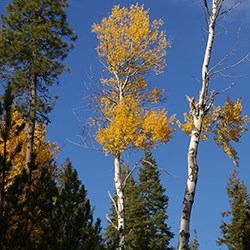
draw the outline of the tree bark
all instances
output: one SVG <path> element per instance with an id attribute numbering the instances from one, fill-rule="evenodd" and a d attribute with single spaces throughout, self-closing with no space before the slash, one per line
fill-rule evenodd
<path id="1" fill-rule="evenodd" d="M 36 79 L 37 81 L 36 76 L 34 76 L 31 82 L 30 99 L 30 108 L 27 121 L 27 129 L 26 148 L 25 167 L 26 173 L 29 174 L 30 170 L 30 165 L 32 160 L 32 156 L 34 143 L 35 123 L 36 123 Z"/>
<path id="2" fill-rule="evenodd" d="M 119 153 L 114 156 L 114 179 L 115 187 L 117 198 L 117 212 L 116 210 L 117 215 L 117 219 L 119 234 L 119 250 L 123 250 L 125 247 L 125 222 L 124 199 L 124 193 L 122 180 L 122 176 L 120 162 L 120 155 Z"/>
<path id="3" fill-rule="evenodd" d="M 203 118 L 204 118 L 207 111 L 206 103 L 209 84 L 209 73 L 208 69 L 209 67 L 214 38 L 214 32 L 216 20 L 220 12 L 222 1 L 218 5 L 218 0 L 212 0 L 212 11 L 209 17 L 208 24 L 208 34 L 207 43 L 204 56 L 202 68 L 202 85 L 200 93 L 198 102 L 194 104 L 193 108 L 191 109 L 192 113 L 193 121 L 193 128 L 191 134 L 189 146 L 188 151 L 188 175 L 184 197 L 181 217 L 180 224 L 179 233 L 178 250 L 189 250 L 190 225 L 190 221 L 192 206 L 193 206 L 196 189 L 196 186 L 198 178 L 198 169 L 197 159 L 198 147 L 201 135 Z M 203 2 L 207 3 L 206 1 Z"/>

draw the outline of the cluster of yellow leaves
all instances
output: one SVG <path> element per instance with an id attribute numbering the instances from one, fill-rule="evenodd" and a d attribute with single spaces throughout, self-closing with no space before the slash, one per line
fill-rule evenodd
<path id="1" fill-rule="evenodd" d="M 118 5 L 113 8 L 111 13 L 108 18 L 103 18 L 100 24 L 94 24 L 92 27 L 92 32 L 95 32 L 99 41 L 99 45 L 96 49 L 100 57 L 105 64 L 109 72 L 118 72 L 127 74 L 128 72 L 132 74 L 136 73 L 140 74 L 145 73 L 150 69 L 152 69 L 157 73 L 161 73 L 165 65 L 165 58 L 166 52 L 165 48 L 170 44 L 166 41 L 165 31 L 159 31 L 159 29 L 163 24 L 163 20 L 154 20 L 150 25 L 148 10 L 145 10 L 143 5 L 141 6 L 137 5 L 131 5 L 129 9 L 125 7 L 122 8 Z"/>
<path id="2" fill-rule="evenodd" d="M 140 148 L 146 147 L 150 146 L 151 147 L 156 145 L 157 141 L 161 141 L 162 143 L 166 143 L 171 137 L 171 135 L 174 130 L 171 126 L 175 117 L 173 116 L 169 119 L 166 118 L 166 111 L 164 110 L 158 112 L 153 109 L 149 111 L 145 111 L 140 107 L 138 102 L 131 96 L 128 96 L 123 98 L 111 112 L 113 114 L 109 117 L 110 121 L 106 128 L 99 128 L 96 136 L 96 140 L 101 144 L 106 154 L 114 154 L 120 153 L 127 149 L 131 147 Z"/>
<path id="3" fill-rule="evenodd" d="M 232 146 L 231 141 L 238 142 L 240 138 L 242 133 L 246 131 L 245 126 L 250 120 L 245 116 L 241 116 L 242 109 L 241 100 L 240 98 L 234 102 L 228 97 L 225 103 L 221 108 L 220 106 L 215 108 L 203 118 L 202 124 L 201 139 L 206 141 L 208 138 L 208 132 L 213 132 L 214 136 L 214 141 L 219 147 L 223 147 L 224 153 L 228 155 L 231 159 L 232 158 L 235 165 L 238 165 L 238 161 L 237 153 Z M 193 119 L 191 114 L 184 113 L 184 119 L 185 123 L 181 125 L 180 121 L 177 121 L 178 126 L 188 135 L 190 136 L 193 128 Z"/>
<path id="4" fill-rule="evenodd" d="M 245 116 L 241 116 L 242 109 L 241 98 L 238 99 L 234 102 L 228 97 L 223 107 L 217 107 L 214 111 L 214 115 L 216 118 L 216 128 L 213 130 L 214 134 L 214 138 L 215 142 L 218 146 L 223 147 L 224 153 L 228 155 L 229 157 L 233 159 L 235 165 L 238 165 L 238 160 L 237 153 L 231 145 L 231 141 L 238 142 L 240 138 L 242 133 L 246 131 L 245 126 L 250 120 Z"/>
<path id="5" fill-rule="evenodd" d="M 193 122 L 192 111 L 190 111 L 188 115 L 185 111 L 184 116 L 184 122 L 186 123 L 182 124 L 178 119 L 176 122 L 179 128 L 183 131 L 190 137 L 193 129 Z M 213 117 L 213 115 L 209 114 L 207 114 L 203 119 L 202 123 L 202 127 L 201 134 L 200 136 L 203 141 L 208 139 L 208 133 L 212 131 Z"/>
<path id="6" fill-rule="evenodd" d="M 12 184 L 14 178 L 20 175 L 25 166 L 26 145 L 26 141 L 27 133 L 24 126 L 24 120 L 21 113 L 13 109 L 12 114 L 12 125 L 11 129 L 9 133 L 8 140 L 6 145 L 7 149 L 7 160 L 11 160 L 13 166 L 5 174 L 4 187 L 7 191 Z M 41 124 L 37 124 L 35 131 L 34 148 L 34 152 L 36 156 L 35 160 L 36 168 L 32 170 L 32 183 L 29 188 L 33 191 L 37 189 L 40 184 L 40 178 L 42 171 L 46 168 L 51 177 L 56 177 L 56 164 L 54 161 L 59 149 L 55 143 L 51 143 L 45 140 L 45 136 L 46 128 Z M 29 225 L 27 225 L 31 233 L 30 237 L 35 244 L 39 242 L 41 238 L 41 235 L 43 232 L 40 225 L 36 224 L 36 221 L 29 220 Z M 15 213 L 9 217 L 9 229 L 14 232 L 16 229 L 20 220 L 19 215 Z M 37 206 L 31 211 L 29 211 L 33 218 L 39 218 L 41 213 L 41 208 Z M 0 152 L 2 156 L 4 153 L 4 143 L 2 137 L 0 137 Z M 22 193 L 18 198 L 22 201 L 24 197 Z M 5 125 L 4 123 L 0 124 L 3 128 Z M 21 144 L 21 147 L 17 146 Z"/>
<path id="7" fill-rule="evenodd" d="M 12 120 L 15 122 L 11 131 L 10 132 L 9 139 L 7 143 L 7 151 L 10 158 L 14 154 L 16 149 L 18 145 L 21 145 L 21 150 L 16 154 L 12 161 L 13 167 L 8 174 L 7 186 L 11 184 L 11 180 L 16 176 L 20 174 L 24 168 L 25 164 L 26 146 L 26 137 L 27 133 L 25 129 L 18 133 L 19 128 L 21 127 L 24 121 L 21 115 L 18 111 L 13 111 Z M 35 161 L 38 168 L 36 171 L 40 171 L 43 167 L 49 167 L 49 171 L 52 175 L 55 172 L 56 165 L 51 166 L 50 164 L 57 154 L 59 150 L 55 143 L 52 143 L 48 141 L 45 141 L 45 135 L 46 129 L 44 125 L 38 124 L 35 131 L 34 150 L 36 157 Z M 0 151 L 3 155 L 3 142 L 0 137 Z"/>
<path id="8" fill-rule="evenodd" d="M 92 25 L 92 31 L 96 33 L 99 43 L 96 49 L 101 60 L 111 77 L 101 79 L 101 83 L 107 88 L 102 90 L 101 97 L 97 99 L 98 110 L 104 118 L 106 124 L 100 124 L 96 135 L 96 139 L 102 146 L 106 154 L 118 154 L 129 148 L 133 148 L 154 147 L 158 141 L 165 143 L 169 140 L 174 129 L 171 126 L 175 117 L 173 116 L 169 119 L 166 118 L 166 110 L 161 110 L 157 111 L 153 109 L 148 111 L 144 108 L 146 103 L 158 103 L 164 91 L 156 88 L 150 89 L 145 79 L 145 74 L 151 69 L 157 74 L 162 73 L 166 63 L 165 59 L 166 53 L 166 48 L 170 45 L 167 41 L 165 31 L 159 31 L 163 24 L 162 20 L 154 20 L 150 23 L 148 10 L 145 10 L 143 5 L 134 4 L 128 8 L 124 7 L 122 8 L 118 5 L 113 8 L 111 13 L 108 18 L 103 18 L 100 23 Z"/>

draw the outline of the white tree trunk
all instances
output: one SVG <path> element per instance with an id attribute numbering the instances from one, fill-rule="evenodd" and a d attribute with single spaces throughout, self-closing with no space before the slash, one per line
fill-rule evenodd
<path id="1" fill-rule="evenodd" d="M 117 212 L 116 210 L 117 216 L 117 222 L 119 233 L 119 250 L 123 250 L 125 246 L 125 221 L 124 202 L 124 193 L 122 180 L 122 176 L 120 162 L 120 154 L 118 154 L 114 156 L 114 179 L 115 187 L 117 198 Z"/>
<path id="2" fill-rule="evenodd" d="M 207 44 L 204 57 L 202 68 L 202 86 L 198 102 L 194 104 L 192 111 L 193 119 L 193 127 L 191 135 L 190 140 L 188 151 L 188 175 L 185 193 L 184 196 L 182 212 L 181 216 L 179 233 L 178 250 L 188 250 L 189 246 L 190 226 L 190 220 L 192 207 L 194 200 L 196 190 L 196 186 L 198 178 L 198 170 L 197 159 L 198 147 L 200 139 L 203 119 L 205 115 L 206 111 L 207 94 L 209 85 L 209 80 L 208 69 L 210 61 L 214 38 L 214 32 L 216 19 L 219 14 L 222 2 L 218 5 L 218 0 L 212 0 L 212 11 L 209 16 L 209 20 L 208 27 L 209 25 Z"/>

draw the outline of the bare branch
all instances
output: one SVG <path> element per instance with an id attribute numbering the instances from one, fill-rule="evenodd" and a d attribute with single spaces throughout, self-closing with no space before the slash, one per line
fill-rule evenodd
<path id="1" fill-rule="evenodd" d="M 108 194 L 114 206 L 116 214 L 118 214 L 118 209 L 115 201 L 112 196 L 110 192 L 108 190 Z"/>
<path id="2" fill-rule="evenodd" d="M 211 68 L 208 72 L 208 73 L 210 77 L 210 73 L 214 71 L 212 70 L 214 70 L 220 66 L 232 55 L 233 55 L 236 50 L 237 49 L 240 35 L 240 28 L 239 31 L 237 33 L 237 38 L 234 45 L 231 50 L 227 53 L 226 54 L 219 62 L 212 67 Z"/>
<path id="3" fill-rule="evenodd" d="M 233 83 L 235 82 L 231 83 L 231 85 L 224 89 L 216 92 L 215 93 L 214 95 L 217 95 L 225 92 L 234 86 L 235 83 Z"/>
<path id="4" fill-rule="evenodd" d="M 220 13 L 220 17 L 224 17 L 226 15 L 234 9 L 235 9 L 245 1 L 246 0 L 240 0 L 238 1 L 229 8 L 226 10 Z"/>
<path id="5" fill-rule="evenodd" d="M 234 68 L 240 64 L 244 62 L 249 62 L 250 60 L 250 51 L 248 54 L 241 59 L 235 63 L 227 66 L 218 70 L 217 70 L 210 74 L 210 76 L 216 75 L 217 74 L 221 74 L 223 72 L 231 69 Z"/>
<path id="6" fill-rule="evenodd" d="M 171 173 L 165 169 L 164 168 L 160 168 L 160 167 L 155 165 L 148 161 L 144 159 L 141 160 L 141 161 L 146 163 L 150 165 L 155 169 L 159 169 L 160 171 L 164 172 L 170 176 L 177 178 L 179 178 L 175 176 Z"/>
<path id="7" fill-rule="evenodd" d="M 72 141 L 67 138 L 66 139 L 68 142 L 76 146 L 78 146 L 84 148 L 93 150 L 101 152 L 103 152 L 103 150 L 101 150 L 101 149 L 94 146 L 95 145 L 87 146 L 86 140 L 82 139 L 84 138 L 78 135 L 78 137 L 80 137 L 82 141 L 81 145 L 80 143 L 75 143 L 77 142 Z"/>
<path id="8" fill-rule="evenodd" d="M 220 73 L 219 73 L 222 77 L 227 78 L 231 78 L 229 79 L 236 78 L 242 77 L 242 75 L 232 75 L 226 74 L 222 72 Z"/>
<path id="9" fill-rule="evenodd" d="M 122 188 L 124 189 L 126 185 L 126 183 L 129 178 L 135 170 L 137 166 L 140 162 L 140 161 L 136 163 L 132 169 L 127 175 L 124 180 L 122 184 Z"/>
<path id="10" fill-rule="evenodd" d="M 106 216 L 106 218 L 109 223 L 118 231 L 119 231 L 118 227 L 115 225 L 109 217 L 107 213 Z"/>
<path id="11" fill-rule="evenodd" d="M 212 90 L 210 95 L 207 100 L 208 104 L 206 107 L 205 113 L 207 113 L 213 106 L 215 94 L 215 92 L 216 91 Z"/>
<path id="12" fill-rule="evenodd" d="M 211 15 L 210 11 L 208 7 L 207 0 L 203 0 L 205 7 L 206 12 L 209 17 L 211 16 Z"/>

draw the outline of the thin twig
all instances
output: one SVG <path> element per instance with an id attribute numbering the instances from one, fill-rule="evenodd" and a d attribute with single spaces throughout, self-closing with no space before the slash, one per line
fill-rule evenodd
<path id="1" fill-rule="evenodd" d="M 118 227 L 115 225 L 109 217 L 107 213 L 106 216 L 106 218 L 111 225 L 118 231 L 119 231 Z"/>
<path id="2" fill-rule="evenodd" d="M 232 83 L 226 88 L 222 90 L 215 92 L 214 96 L 215 95 L 217 95 L 225 92 L 234 86 L 235 83 L 234 82 Z"/>
<path id="3" fill-rule="evenodd" d="M 237 38 L 235 43 L 231 50 L 216 64 L 212 67 L 211 68 L 208 73 L 209 75 L 209 77 L 215 74 L 214 73 L 213 71 L 220 66 L 236 51 L 238 44 L 239 40 L 239 36 L 240 32 L 239 30 L 237 33 Z"/>
<path id="4" fill-rule="evenodd" d="M 128 179 L 132 174 L 135 170 L 140 161 L 136 163 L 132 169 L 127 175 L 124 180 L 122 184 L 122 188 L 124 189 L 126 185 L 126 183 Z"/>
<path id="5" fill-rule="evenodd" d="M 215 71 L 211 74 L 209 75 L 212 76 L 216 74 L 220 74 L 220 73 L 231 69 L 234 68 L 240 64 L 244 62 L 248 62 L 250 61 L 249 56 L 250 56 L 250 52 L 240 60 L 239 61 L 235 63 L 225 67 L 216 71 Z"/>
<path id="6" fill-rule="evenodd" d="M 203 0 L 205 7 L 206 12 L 209 17 L 211 16 L 211 14 L 208 7 L 207 0 Z"/>
<path id="7" fill-rule="evenodd" d="M 117 205 L 110 192 L 108 190 L 108 194 L 114 206 L 116 214 L 118 214 L 118 210 Z"/>
<path id="8" fill-rule="evenodd" d="M 241 4 L 245 1 L 244 0 L 240 1 L 236 2 L 236 3 L 226 10 L 220 13 L 219 16 L 222 17 L 223 17 L 228 13 L 239 6 Z"/>
<path id="9" fill-rule="evenodd" d="M 171 173 L 163 168 L 161 168 L 144 159 L 141 160 L 141 161 L 146 163 L 150 165 L 155 169 L 159 169 L 160 171 L 164 172 L 170 176 L 171 176 L 178 179 L 179 178 L 175 176 Z"/>

